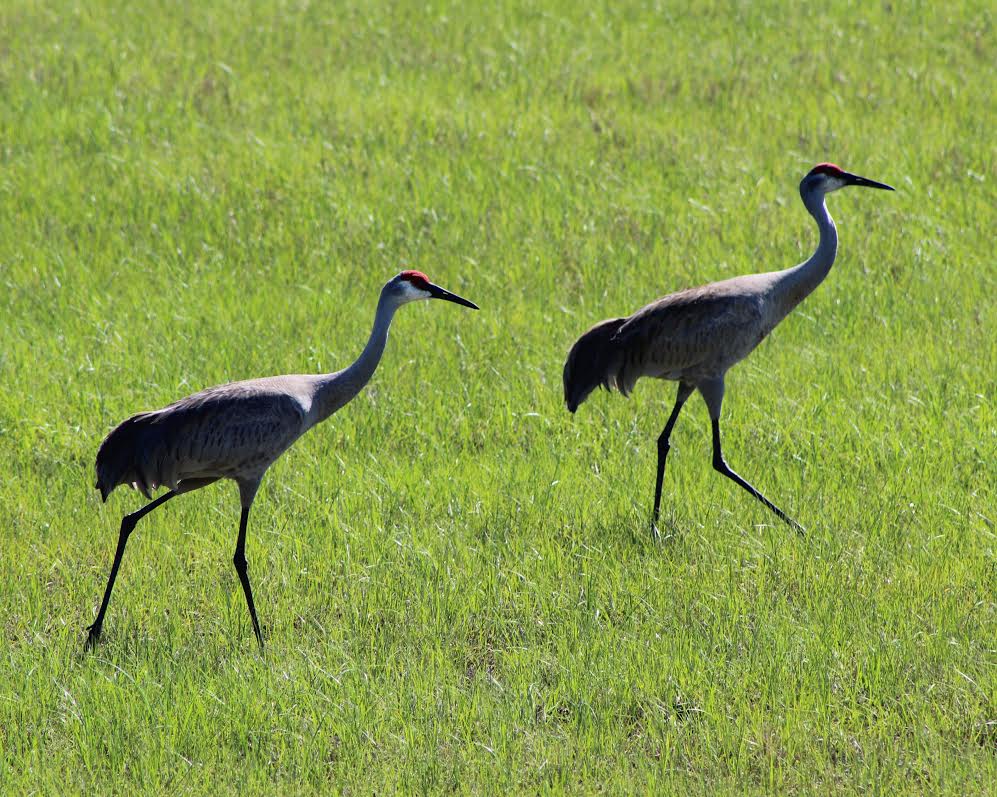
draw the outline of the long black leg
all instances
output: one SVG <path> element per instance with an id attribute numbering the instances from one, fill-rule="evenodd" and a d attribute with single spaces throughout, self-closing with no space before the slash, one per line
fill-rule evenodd
<path id="1" fill-rule="evenodd" d="M 805 529 L 794 520 L 789 517 L 748 482 L 731 469 L 725 460 L 722 453 L 719 423 L 719 418 L 712 418 L 713 449 L 713 468 L 732 480 L 748 492 L 777 515 L 781 519 L 801 534 L 805 534 Z"/>
<path id="2" fill-rule="evenodd" d="M 669 441 L 672 430 L 682 407 L 695 388 L 684 383 L 679 384 L 675 405 L 657 442 L 657 449 L 658 453 L 655 492 L 652 519 L 652 532 L 655 538 L 660 537 L 657 525 L 659 514 L 663 480 L 667 454 L 670 449 Z"/>
<path id="3" fill-rule="evenodd" d="M 264 645 L 257 617 L 248 574 L 248 565 L 245 556 L 245 549 L 246 533 L 250 506 L 243 506 L 241 516 L 239 533 L 233 562 L 243 588 L 251 617 L 255 634 L 262 650 Z"/>
<path id="4" fill-rule="evenodd" d="M 162 504 L 179 494 L 177 491 L 170 491 L 149 503 L 135 512 L 124 516 L 121 522 L 117 546 L 108 580 L 99 611 L 95 621 L 88 629 L 89 633 L 85 645 L 86 650 L 92 649 L 99 640 L 106 611 L 128 538 L 140 519 Z"/>
<path id="5" fill-rule="evenodd" d="M 135 512 L 125 516 L 122 520 L 116 552 L 100 609 L 94 623 L 88 627 L 89 634 L 85 646 L 86 651 L 92 649 L 99 639 L 105 614 L 127 540 L 139 520 L 156 508 L 177 495 L 195 490 L 215 482 L 218 478 L 208 477 L 203 478 L 185 479 L 179 482 L 177 488 L 161 496 Z"/>

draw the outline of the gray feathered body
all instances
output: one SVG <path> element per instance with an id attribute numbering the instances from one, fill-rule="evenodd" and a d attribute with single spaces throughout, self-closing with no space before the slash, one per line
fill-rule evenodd
<path id="1" fill-rule="evenodd" d="M 155 411 L 139 413 L 127 419 L 110 432 L 99 448 L 96 461 L 96 485 L 104 501 L 117 485 L 126 484 L 140 490 L 148 497 L 161 485 L 175 490 L 181 480 L 213 478 L 256 479 L 309 427 L 309 415 L 319 377 L 292 375 L 249 380 L 208 388 Z"/>
<path id="2" fill-rule="evenodd" d="M 783 317 L 768 299 L 777 273 L 744 276 L 670 294 L 642 308 L 629 317 L 600 322 L 580 337 L 570 350 L 564 369 L 565 402 L 572 413 L 595 388 L 602 387 L 628 395 L 639 378 L 646 377 L 680 381 L 695 386 L 724 374 L 729 368 L 748 355 Z"/>

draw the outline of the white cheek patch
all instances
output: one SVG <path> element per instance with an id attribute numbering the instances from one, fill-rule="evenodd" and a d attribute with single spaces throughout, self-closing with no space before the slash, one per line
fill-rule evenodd
<path id="1" fill-rule="evenodd" d="M 427 290 L 422 289 L 416 286 L 407 280 L 402 282 L 403 290 L 403 295 L 406 300 L 410 301 L 423 299 L 427 299 L 431 297 L 431 293 Z"/>

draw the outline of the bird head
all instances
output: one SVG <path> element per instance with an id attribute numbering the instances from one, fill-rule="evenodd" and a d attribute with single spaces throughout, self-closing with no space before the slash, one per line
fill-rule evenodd
<path id="1" fill-rule="evenodd" d="M 814 167 L 803 179 L 800 184 L 800 193 L 804 198 L 813 193 L 823 195 L 847 186 L 860 186 L 893 191 L 892 186 L 849 173 L 832 163 L 821 163 Z"/>
<path id="2" fill-rule="evenodd" d="M 474 309 L 478 309 L 477 305 L 432 283 L 424 273 L 413 270 L 404 270 L 386 284 L 385 291 L 394 298 L 400 304 L 423 299 L 440 299 L 452 302 Z"/>

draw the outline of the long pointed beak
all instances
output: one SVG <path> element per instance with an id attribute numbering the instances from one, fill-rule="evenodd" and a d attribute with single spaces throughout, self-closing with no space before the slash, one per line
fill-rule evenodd
<path id="1" fill-rule="evenodd" d="M 472 302 L 446 290 L 441 287 L 434 284 L 430 283 L 429 288 L 432 298 L 445 300 L 465 306 L 475 310 L 479 309 L 477 305 Z"/>
<path id="2" fill-rule="evenodd" d="M 892 186 L 853 174 L 846 173 L 846 177 L 849 185 L 852 185 L 879 189 L 892 191 L 896 190 Z"/>

